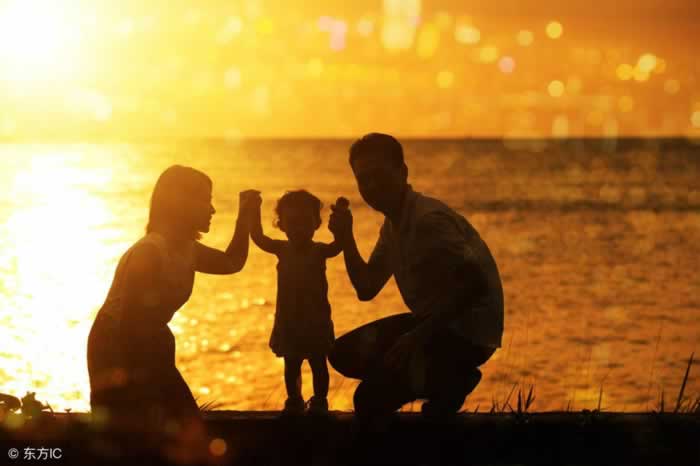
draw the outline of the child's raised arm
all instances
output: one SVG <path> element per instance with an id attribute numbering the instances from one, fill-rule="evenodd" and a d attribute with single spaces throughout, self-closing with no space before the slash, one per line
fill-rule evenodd
<path id="1" fill-rule="evenodd" d="M 255 212 L 252 214 L 250 230 L 251 238 L 256 245 L 262 250 L 276 255 L 280 253 L 285 242 L 281 240 L 275 240 L 267 236 L 263 233 L 261 221 L 261 213 L 259 205 Z"/>
<path id="2" fill-rule="evenodd" d="M 331 244 L 321 243 L 322 249 L 321 249 L 323 256 L 327 258 L 331 258 L 336 256 L 340 254 L 343 249 L 341 245 L 338 242 L 334 241 Z"/>

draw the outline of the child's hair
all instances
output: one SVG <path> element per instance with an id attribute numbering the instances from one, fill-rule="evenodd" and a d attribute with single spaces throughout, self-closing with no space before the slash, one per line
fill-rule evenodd
<path id="1" fill-rule="evenodd" d="M 290 208 L 295 208 L 308 209 L 313 213 L 316 224 L 314 228 L 318 229 L 322 223 L 320 213 L 323 206 L 321 200 L 312 194 L 305 190 L 298 190 L 294 191 L 288 191 L 279 199 L 275 208 L 276 218 L 274 222 L 275 227 L 280 228 L 280 220 Z"/>

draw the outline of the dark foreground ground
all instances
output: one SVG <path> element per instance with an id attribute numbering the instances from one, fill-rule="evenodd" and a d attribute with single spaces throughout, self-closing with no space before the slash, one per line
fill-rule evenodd
<path id="1" fill-rule="evenodd" d="M 118 432 L 98 428 L 85 414 L 59 414 L 18 422 L 0 423 L 0 465 L 47 464 L 109 465 L 116 464 L 309 465 L 551 465 L 557 464 L 574 465 L 604 464 L 615 465 L 700 465 L 700 417 L 696 414 L 542 413 L 521 416 L 501 414 L 462 414 L 451 422 L 431 422 L 416 414 L 400 414 L 387 425 L 368 431 L 360 428 L 351 413 L 336 413 L 328 419 L 309 418 L 279 419 L 278 413 L 214 411 L 205 413 L 208 434 L 205 441 L 182 437 L 175 441 L 136 431 Z M 195 450 L 209 452 L 197 460 L 193 455 Z"/>

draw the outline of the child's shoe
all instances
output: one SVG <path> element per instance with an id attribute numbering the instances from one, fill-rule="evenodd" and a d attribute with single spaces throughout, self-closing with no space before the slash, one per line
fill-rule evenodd
<path id="1" fill-rule="evenodd" d="M 308 411 L 309 415 L 320 416 L 324 416 L 328 415 L 328 402 L 326 398 L 316 397 L 317 396 L 312 396 L 308 403 L 309 404 Z"/>
<path id="2" fill-rule="evenodd" d="M 303 398 L 299 397 L 295 397 L 293 398 L 288 398 L 285 402 L 285 406 L 281 413 L 282 416 L 298 416 L 304 413 L 305 404 Z"/>

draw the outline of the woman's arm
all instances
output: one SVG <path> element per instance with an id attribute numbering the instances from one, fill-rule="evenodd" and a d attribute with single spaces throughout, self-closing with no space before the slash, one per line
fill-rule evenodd
<path id="1" fill-rule="evenodd" d="M 199 272 L 214 274 L 230 274 L 239 272 L 244 266 L 248 256 L 250 220 L 253 204 L 258 201 L 254 198 L 260 196 L 258 191 L 251 190 L 240 193 L 239 214 L 237 221 L 234 234 L 230 243 L 225 252 L 212 248 L 206 246 L 198 242 L 195 243 L 195 270 Z"/>

